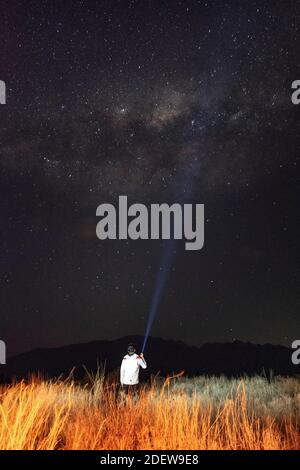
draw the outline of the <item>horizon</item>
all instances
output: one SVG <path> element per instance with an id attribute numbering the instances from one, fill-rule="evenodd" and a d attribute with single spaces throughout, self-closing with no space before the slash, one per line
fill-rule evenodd
<path id="1" fill-rule="evenodd" d="M 179 343 L 189 348 L 193 348 L 200 349 L 204 346 L 209 345 L 227 345 L 237 343 L 244 344 L 248 344 L 254 346 L 269 346 L 280 347 L 288 349 L 293 350 L 292 345 L 284 344 L 278 344 L 265 342 L 259 343 L 254 342 L 256 341 L 246 341 L 236 338 L 235 338 L 230 341 L 211 341 L 202 343 L 198 345 L 190 344 L 179 339 L 170 338 L 166 338 L 150 335 L 148 339 L 148 342 L 152 340 L 160 340 L 164 342 Z M 111 339 L 100 339 L 90 340 L 82 342 L 61 344 L 60 345 L 46 346 L 38 346 L 32 349 L 26 350 L 12 354 L 7 354 L 7 359 L 13 358 L 21 355 L 41 350 L 50 350 L 61 349 L 66 348 L 70 346 L 83 346 L 95 343 L 102 342 L 107 342 L 111 343 L 127 339 L 130 344 L 130 340 L 137 338 L 141 339 L 141 345 L 145 336 L 138 334 L 133 335 L 128 335 Z M 145 356 L 148 355 L 146 351 Z"/>

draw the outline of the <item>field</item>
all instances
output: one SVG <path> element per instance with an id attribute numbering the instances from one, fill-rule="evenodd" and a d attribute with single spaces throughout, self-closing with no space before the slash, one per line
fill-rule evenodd
<path id="1" fill-rule="evenodd" d="M 48 381 L 37 378 L 0 388 L 0 449 L 156 449 L 172 449 L 176 450 L 193 449 L 300 449 L 299 423 L 300 407 L 300 379 L 275 377 L 270 385 L 263 377 L 246 378 L 241 380 L 202 376 L 192 379 L 178 378 L 155 382 L 150 386 L 142 388 L 138 399 L 125 396 L 119 392 L 116 385 L 107 383 L 101 373 L 94 376 L 89 375 L 85 383 L 78 384 L 70 379 L 66 381 Z"/>

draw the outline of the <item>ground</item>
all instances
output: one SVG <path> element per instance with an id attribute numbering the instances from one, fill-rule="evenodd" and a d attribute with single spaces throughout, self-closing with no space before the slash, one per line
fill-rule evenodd
<path id="1" fill-rule="evenodd" d="M 0 449 L 165 449 L 181 450 L 188 449 L 300 449 L 299 423 L 300 409 L 300 379 L 276 377 L 270 383 L 263 377 L 236 379 L 200 376 L 192 379 L 181 377 L 142 387 L 138 398 L 131 399 L 123 396 L 116 384 L 107 383 L 103 375 L 88 376 L 87 384 L 79 384 L 69 379 L 65 381 L 47 381 L 40 378 L 0 387 Z"/>

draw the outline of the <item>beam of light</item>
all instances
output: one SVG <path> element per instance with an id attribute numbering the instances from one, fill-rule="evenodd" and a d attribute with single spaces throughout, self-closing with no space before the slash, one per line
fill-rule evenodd
<path id="1" fill-rule="evenodd" d="M 171 269 L 176 252 L 176 240 L 168 240 L 164 241 L 162 258 L 160 263 L 159 268 L 157 275 L 153 294 L 152 299 L 150 306 L 147 324 L 143 344 L 142 349 L 142 353 L 144 352 L 150 332 L 162 298 L 163 292 L 165 288 L 167 282 L 169 270 Z"/>
<path id="2" fill-rule="evenodd" d="M 142 349 L 142 353 L 144 352 L 152 327 L 156 315 L 160 304 L 167 281 L 168 275 L 173 263 L 176 253 L 176 248 L 179 240 L 171 239 L 164 241 L 162 252 L 162 258 L 157 275 L 153 294 L 150 306 L 148 318 Z M 192 147 L 188 154 L 185 155 L 186 157 L 185 167 L 181 173 L 179 172 L 180 180 L 177 179 L 177 183 L 180 188 L 181 200 L 185 203 L 193 194 L 195 179 L 195 174 L 197 174 L 197 165 L 198 161 L 197 150 Z M 190 163 L 188 166 L 188 160 Z"/>

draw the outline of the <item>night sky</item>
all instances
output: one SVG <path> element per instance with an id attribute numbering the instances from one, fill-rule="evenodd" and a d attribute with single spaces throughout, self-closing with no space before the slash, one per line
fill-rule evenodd
<path id="1" fill-rule="evenodd" d="M 31 349 L 144 333 L 152 297 L 166 247 L 161 241 L 101 240 L 96 239 L 96 207 L 105 202 L 116 204 L 119 195 L 127 195 L 130 203 L 205 203 L 205 245 L 201 251 L 185 251 L 183 242 L 170 242 L 166 249 L 172 252 L 170 271 L 152 331 L 153 335 L 197 345 L 209 342 L 241 340 L 259 343 L 289 344 L 300 335 L 299 296 L 299 182 L 300 107 L 291 103 L 291 83 L 300 78 L 300 2 L 295 0 L 267 1 L 125 1 L 2 1 L 0 78 L 7 84 L 7 104 L 0 106 L 0 209 L 1 218 L 0 338 L 7 342 L 8 355 Z"/>

